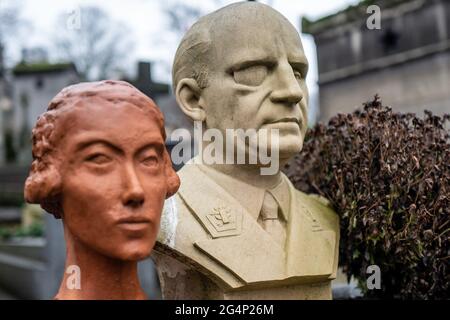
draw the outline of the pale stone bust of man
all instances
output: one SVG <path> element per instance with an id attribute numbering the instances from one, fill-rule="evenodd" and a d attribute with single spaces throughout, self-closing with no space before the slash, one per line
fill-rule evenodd
<path id="1" fill-rule="evenodd" d="M 162 226 L 153 256 L 158 270 L 163 296 L 167 299 L 331 299 L 331 280 L 335 278 L 338 260 L 339 220 L 335 212 L 320 200 L 296 190 L 280 170 L 271 175 L 261 175 L 261 164 L 207 164 L 198 162 L 196 157 L 179 171 L 181 186 L 178 193 L 166 203 Z M 225 134 L 226 129 L 278 129 L 279 168 L 301 150 L 307 126 L 308 93 L 305 80 L 308 64 L 298 32 L 286 18 L 268 6 L 257 3 L 242 2 L 230 5 L 203 17 L 188 30 L 177 50 L 173 70 L 173 80 L 177 101 L 182 111 L 194 121 L 201 121 L 206 129 L 214 128 Z M 224 153 L 231 151 L 224 147 Z"/>

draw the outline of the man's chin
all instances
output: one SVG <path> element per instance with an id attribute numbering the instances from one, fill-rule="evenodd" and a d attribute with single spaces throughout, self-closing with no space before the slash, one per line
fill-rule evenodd
<path id="1" fill-rule="evenodd" d="M 297 136 L 295 136 L 290 137 L 286 137 L 282 139 L 280 139 L 279 146 L 279 155 L 280 159 L 284 159 L 293 157 L 301 151 L 303 146 L 303 140 L 301 137 Z"/>

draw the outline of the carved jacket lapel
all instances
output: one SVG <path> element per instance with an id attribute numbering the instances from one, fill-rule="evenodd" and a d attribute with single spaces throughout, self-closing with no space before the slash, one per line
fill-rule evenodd
<path id="1" fill-rule="evenodd" d="M 259 225 L 255 220 L 238 201 L 194 165 L 190 165 L 184 173 L 189 175 L 189 179 L 186 177 L 180 187 L 179 194 L 196 218 L 209 233 L 213 239 L 194 242 L 195 247 L 219 263 L 246 284 L 258 281 L 278 280 L 283 278 L 285 273 L 285 252 Z M 224 223 L 222 215 L 228 222 Z"/>
<path id="2" fill-rule="evenodd" d="M 210 178 L 195 165 L 188 165 L 190 168 L 184 168 L 182 183 L 180 188 L 179 194 L 195 217 L 207 231 L 212 239 L 197 241 L 193 244 L 198 250 L 212 259 L 228 270 L 244 284 L 256 284 L 260 282 L 266 282 L 305 283 L 311 280 L 328 279 L 332 273 L 333 267 L 335 236 L 333 231 L 323 230 L 318 221 L 314 219 L 306 207 L 308 199 L 306 195 L 300 196 L 288 180 L 291 197 L 291 210 L 288 225 L 286 251 L 268 234 L 261 227 L 239 202 Z M 236 287 L 236 282 L 229 282 L 230 287 Z M 207 268 L 212 266 L 203 266 Z"/>
<path id="3" fill-rule="evenodd" d="M 334 231 L 330 230 L 325 230 L 322 226 L 318 218 L 310 211 L 315 209 L 314 203 L 307 195 L 297 191 L 286 177 L 285 178 L 290 186 L 291 198 L 295 200 L 291 202 L 291 209 L 290 222 L 288 227 L 287 260 L 287 277 L 298 278 L 298 282 L 305 282 L 323 280 L 327 279 L 334 273 L 334 265 L 336 241 L 336 235 Z"/>

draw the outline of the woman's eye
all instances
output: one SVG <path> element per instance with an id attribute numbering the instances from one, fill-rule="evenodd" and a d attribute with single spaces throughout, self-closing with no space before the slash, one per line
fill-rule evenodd
<path id="1" fill-rule="evenodd" d="M 91 163 L 98 164 L 98 165 L 105 164 L 111 161 L 111 159 L 105 155 L 101 154 L 95 154 L 90 156 L 85 160 Z"/>
<path id="2" fill-rule="evenodd" d="M 241 84 L 249 86 L 259 86 L 265 79 L 268 73 L 268 67 L 261 65 L 256 65 L 258 66 L 253 66 L 240 70 L 232 72 L 235 82 Z"/>
<path id="3" fill-rule="evenodd" d="M 149 157 L 145 158 L 142 162 L 145 166 L 151 167 L 159 165 L 158 164 L 158 158 L 154 156 Z"/>

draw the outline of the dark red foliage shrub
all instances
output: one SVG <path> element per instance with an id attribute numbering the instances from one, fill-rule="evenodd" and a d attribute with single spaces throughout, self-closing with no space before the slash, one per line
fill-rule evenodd
<path id="1" fill-rule="evenodd" d="M 394 113 L 389 107 L 382 106 L 380 99 L 376 96 L 374 100 L 365 104 L 363 110 L 348 114 L 338 114 L 331 119 L 328 125 L 319 124 L 310 130 L 302 152 L 289 163 L 285 171 L 296 187 L 304 192 L 320 194 L 329 200 L 341 218 L 340 264 L 348 276 L 355 275 L 367 297 L 390 298 L 449 299 L 450 187 L 450 142 L 448 126 L 449 115 L 439 117 L 426 110 L 423 119 L 411 114 Z M 381 290 L 366 290 L 366 267 L 374 263 L 381 268 Z"/>

